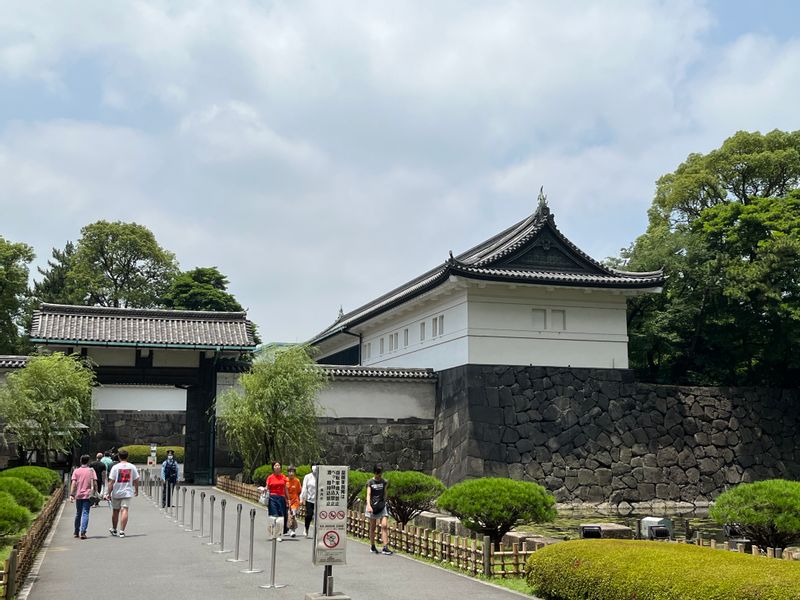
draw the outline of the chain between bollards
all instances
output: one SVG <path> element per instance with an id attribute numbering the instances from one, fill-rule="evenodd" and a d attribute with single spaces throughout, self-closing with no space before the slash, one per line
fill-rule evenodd
<path id="1" fill-rule="evenodd" d="M 220 502 L 220 536 L 219 541 L 220 549 L 214 551 L 214 553 L 221 554 L 226 553 L 230 553 L 232 550 L 225 550 L 224 545 L 225 529 L 226 499 L 222 498 Z"/>
<path id="2" fill-rule="evenodd" d="M 250 510 L 250 531 L 249 554 L 248 561 L 249 565 L 248 569 L 239 572 L 248 574 L 252 573 L 259 573 L 264 570 L 258 569 L 254 569 L 253 559 L 254 553 L 255 517 L 256 519 L 256 509 L 254 508 Z"/>
<path id="3" fill-rule="evenodd" d="M 209 541 L 204 544 L 210 546 L 214 545 L 214 506 L 216 499 L 213 494 L 209 496 L 210 508 L 210 516 Z"/>
<path id="4" fill-rule="evenodd" d="M 236 509 L 237 514 L 236 525 L 235 544 L 234 553 L 234 557 L 227 559 L 227 562 L 244 562 L 244 560 L 239 558 L 240 538 L 241 519 L 242 509 L 243 508 L 241 503 L 238 503 Z"/>

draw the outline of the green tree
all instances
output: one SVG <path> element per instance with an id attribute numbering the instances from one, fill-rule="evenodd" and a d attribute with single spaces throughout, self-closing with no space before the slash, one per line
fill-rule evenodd
<path id="1" fill-rule="evenodd" d="M 664 267 L 667 277 L 663 294 L 643 296 L 630 301 L 628 315 L 631 365 L 652 380 L 679 383 L 792 386 L 799 368 L 796 357 L 800 348 L 800 315 L 798 311 L 798 289 L 792 273 L 796 270 L 800 232 L 797 185 L 800 180 L 800 134 L 775 131 L 766 134 L 739 132 L 707 155 L 692 154 L 676 171 L 659 179 L 647 232 L 617 262 L 632 270 L 651 270 Z"/>
<path id="2" fill-rule="evenodd" d="M 386 479 L 390 482 L 387 491 L 387 503 L 389 512 L 404 529 L 409 521 L 424 511 L 431 510 L 435 505 L 435 501 L 445 490 L 444 484 L 437 478 L 415 471 L 393 471 L 385 474 Z"/>
<path id="3" fill-rule="evenodd" d="M 554 498 L 541 486 L 535 483 L 519 481 L 503 478 L 481 478 L 461 482 L 446 490 L 438 499 L 437 505 L 459 518 L 464 526 L 473 531 L 489 537 L 497 550 L 504 535 L 518 525 L 529 523 L 539 523 L 553 521 L 556 515 Z"/>
<path id="4" fill-rule="evenodd" d="M 709 512 L 711 518 L 720 524 L 735 524 L 743 534 L 761 548 L 783 548 L 795 541 L 800 541 L 800 482 L 783 480 L 767 480 L 754 483 L 741 484 L 725 492 L 718 497 Z"/>
<path id="5" fill-rule="evenodd" d="M 192 270 L 183 272 L 176 276 L 163 299 L 163 303 L 166 308 L 205 311 L 222 311 L 235 312 L 244 310 L 232 294 L 227 292 L 229 281 L 216 267 L 199 267 Z"/>
<path id="6" fill-rule="evenodd" d="M 51 355 L 32 356 L 24 369 L 7 376 L 6 385 L 0 389 L 0 412 L 5 418 L 5 432 L 13 432 L 18 445 L 26 449 L 43 451 L 49 467 L 52 452 L 57 451 L 69 453 L 82 435 L 84 426 L 91 426 L 93 420 L 91 397 L 91 391 L 95 378 L 94 371 L 76 357 L 55 353 Z"/>
<path id="7" fill-rule="evenodd" d="M 28 266 L 34 257 L 33 249 L 26 244 L 9 242 L 0 235 L 0 354 L 12 354 L 19 351 L 21 342 L 19 326 L 23 317 L 23 308 L 26 296 L 29 270 Z"/>
<path id="8" fill-rule="evenodd" d="M 69 275 L 75 254 L 75 245 L 71 242 L 67 242 L 63 250 L 52 248 L 52 258 L 47 261 L 47 268 L 38 267 L 37 270 L 42 277 L 40 281 L 35 282 L 32 291 L 32 296 L 37 304 L 43 302 L 61 304 L 71 304 L 80 303 L 81 298 L 74 288 L 74 283 Z"/>
<path id="9" fill-rule="evenodd" d="M 99 221 L 83 227 L 68 275 L 85 304 L 115 307 L 132 307 L 145 308 L 158 306 L 178 271 L 177 263 L 173 254 L 160 247 L 152 232 L 144 226 L 133 223 Z"/>
<path id="10" fill-rule="evenodd" d="M 306 462 L 318 457 L 320 450 L 317 416 L 318 410 L 316 398 L 326 381 L 325 373 L 315 365 L 306 346 L 290 346 L 261 357 L 254 362 L 249 372 L 242 375 L 239 381 L 240 389 L 228 390 L 218 401 L 218 416 L 230 447 L 242 459 L 244 476 L 249 479 L 258 465 L 277 460 L 285 464 L 289 462 Z"/>

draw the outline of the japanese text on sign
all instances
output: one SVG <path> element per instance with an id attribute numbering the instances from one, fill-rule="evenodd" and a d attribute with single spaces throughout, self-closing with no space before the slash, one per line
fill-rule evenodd
<path id="1" fill-rule="evenodd" d="M 317 469 L 317 492 L 315 509 L 314 551 L 313 560 L 315 565 L 346 565 L 347 498 L 348 500 L 348 466 L 330 466 L 320 465 Z"/>

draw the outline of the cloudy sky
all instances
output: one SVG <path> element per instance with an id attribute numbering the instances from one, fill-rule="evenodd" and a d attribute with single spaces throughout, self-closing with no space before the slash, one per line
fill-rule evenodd
<path id="1" fill-rule="evenodd" d="M 691 152 L 712 150 L 736 130 L 800 129 L 800 63 L 799 10 L 792 1 L 644 2 L 427 1 L 211 2 L 7 2 L 0 3 L 0 236 L 32 245 L 42 265 L 52 249 L 79 237 L 81 226 L 100 219 L 134 221 L 150 227 L 163 247 L 175 252 L 183 269 L 215 265 L 231 279 L 231 289 L 260 327 L 264 341 L 303 341 L 335 320 L 340 304 L 348 311 L 476 243 L 532 213 L 542 184 L 561 230 L 596 259 L 615 254 L 643 232 L 656 178 L 676 167 Z"/>

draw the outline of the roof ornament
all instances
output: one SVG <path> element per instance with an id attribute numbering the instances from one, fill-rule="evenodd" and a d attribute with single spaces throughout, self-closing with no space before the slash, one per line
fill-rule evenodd
<path id="1" fill-rule="evenodd" d="M 341 305 L 340 305 L 338 313 L 337 321 L 341 320 L 344 316 L 343 306 Z"/>
<path id="2" fill-rule="evenodd" d="M 451 264 L 455 263 L 454 255 L 453 254 L 452 250 L 449 250 L 449 257 L 447 262 Z"/>
<path id="3" fill-rule="evenodd" d="M 538 204 L 536 212 L 546 217 L 550 215 L 550 211 L 549 207 L 547 203 L 547 196 L 543 192 L 543 185 L 540 187 L 540 191 L 538 195 Z"/>

